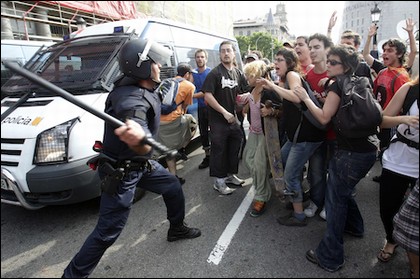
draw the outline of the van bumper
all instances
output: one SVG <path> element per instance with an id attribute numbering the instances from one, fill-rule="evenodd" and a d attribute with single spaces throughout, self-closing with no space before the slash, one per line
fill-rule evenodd
<path id="1" fill-rule="evenodd" d="M 63 205 L 76 203 L 92 199 L 101 195 L 100 182 L 98 174 L 86 165 L 87 159 L 83 159 L 69 163 L 56 165 L 38 166 L 27 173 L 26 178 L 30 192 L 21 192 L 16 181 L 11 173 L 2 168 L 2 186 L 5 178 L 10 190 L 6 191 L 2 188 L 2 202 L 16 205 L 20 205 L 28 209 L 38 209 L 47 205 Z M 15 199 L 13 196 L 11 192 L 15 195 Z"/>

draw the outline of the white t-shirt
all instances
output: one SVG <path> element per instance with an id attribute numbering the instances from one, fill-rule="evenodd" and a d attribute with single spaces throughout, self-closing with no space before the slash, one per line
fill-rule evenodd
<path id="1" fill-rule="evenodd" d="M 413 147 L 410 147 L 406 144 L 400 141 L 396 141 L 389 146 L 384 153 L 382 158 L 383 168 L 387 169 L 400 174 L 415 178 L 419 178 L 419 150 Z M 411 127 L 405 124 L 400 124 L 397 129 L 400 134 L 413 141 L 419 143 L 419 127 Z M 419 115 L 419 110 L 417 105 L 417 101 L 415 101 L 407 114 L 410 115 Z M 397 137 L 395 135 L 393 138 Z"/>

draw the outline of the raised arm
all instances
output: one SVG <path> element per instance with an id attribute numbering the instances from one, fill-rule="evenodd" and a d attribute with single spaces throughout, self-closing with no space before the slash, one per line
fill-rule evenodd
<path id="1" fill-rule="evenodd" d="M 366 62 L 369 66 L 372 66 L 374 61 L 374 57 L 370 54 L 370 46 L 372 37 L 376 34 L 377 30 L 377 26 L 374 24 L 372 24 L 369 29 L 369 31 L 366 40 L 363 50 L 363 57 Z"/>
<path id="2" fill-rule="evenodd" d="M 327 37 L 331 39 L 331 34 L 332 30 L 335 25 L 337 20 L 337 15 L 336 17 L 337 11 L 334 11 L 331 16 L 329 22 L 327 32 Z"/>
<path id="3" fill-rule="evenodd" d="M 416 24 L 412 18 L 408 18 L 407 20 L 406 18 L 406 27 L 402 29 L 404 29 L 408 33 L 410 46 L 410 52 L 408 56 L 407 66 L 408 68 L 412 68 L 413 65 L 415 60 L 417 49 L 416 42 L 414 34 L 414 30 L 415 24 Z"/>

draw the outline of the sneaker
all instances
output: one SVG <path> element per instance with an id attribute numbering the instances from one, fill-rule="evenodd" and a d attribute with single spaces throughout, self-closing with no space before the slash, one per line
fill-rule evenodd
<path id="1" fill-rule="evenodd" d="M 168 231 L 167 240 L 168 241 L 170 242 L 175 241 L 182 239 L 190 239 L 198 237 L 201 235 L 201 231 L 199 229 L 195 228 L 191 228 L 187 227 L 185 223 L 181 223 L 183 224 L 177 226 L 173 225 L 171 225 Z"/>
<path id="2" fill-rule="evenodd" d="M 334 268 L 329 268 L 322 265 L 318 259 L 314 250 L 308 250 L 306 253 L 306 257 L 308 261 L 317 265 L 323 269 L 329 272 L 335 272 L 342 268 L 344 264 L 344 263 Z"/>
<path id="3" fill-rule="evenodd" d="M 251 216 L 253 217 L 257 217 L 263 214 L 265 210 L 265 208 L 266 202 L 256 200 L 253 205 L 253 207 L 250 213 Z"/>
<path id="4" fill-rule="evenodd" d="M 307 224 L 307 218 L 301 221 L 295 217 L 293 213 L 292 214 L 291 216 L 287 216 L 277 218 L 278 223 L 282 225 L 289 226 L 306 226 Z"/>
<path id="5" fill-rule="evenodd" d="M 198 168 L 201 169 L 203 169 L 209 167 L 209 156 L 206 156 L 201 163 Z"/>
<path id="6" fill-rule="evenodd" d="M 323 220 L 326 220 L 326 211 L 324 206 L 323 208 L 319 215 Z"/>
<path id="7" fill-rule="evenodd" d="M 176 176 L 178 179 L 181 185 L 182 185 L 187 181 L 185 179 L 176 175 Z"/>
<path id="8" fill-rule="evenodd" d="M 222 184 L 218 184 L 216 182 L 213 186 L 214 189 L 224 195 L 229 195 L 235 190 L 230 188 L 224 183 Z"/>
<path id="9" fill-rule="evenodd" d="M 310 202 L 310 203 L 308 207 L 304 210 L 304 215 L 305 213 L 306 217 L 310 218 L 314 216 L 315 216 L 316 212 L 318 209 L 317 205 L 311 201 Z"/>
<path id="10" fill-rule="evenodd" d="M 228 184 L 232 184 L 236 186 L 240 186 L 245 183 L 245 181 L 240 179 L 235 175 L 230 175 L 232 176 L 228 176 L 225 180 L 225 183 Z"/>

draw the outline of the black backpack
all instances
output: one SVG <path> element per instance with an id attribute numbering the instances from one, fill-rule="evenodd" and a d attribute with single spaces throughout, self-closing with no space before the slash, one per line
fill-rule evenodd
<path id="1" fill-rule="evenodd" d="M 373 97 L 373 91 L 368 78 L 364 77 L 343 75 L 337 77 L 336 81 L 340 90 L 343 92 L 341 97 L 340 106 L 332 120 L 337 133 L 347 138 L 364 138 L 378 133 L 380 125 L 382 121 L 383 112 L 379 102 Z"/>

